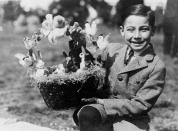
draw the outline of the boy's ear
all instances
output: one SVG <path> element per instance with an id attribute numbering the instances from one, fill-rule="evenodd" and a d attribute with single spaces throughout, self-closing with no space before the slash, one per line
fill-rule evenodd
<path id="1" fill-rule="evenodd" d="M 124 27 L 122 26 L 120 26 L 120 32 L 123 37 L 124 34 Z"/>

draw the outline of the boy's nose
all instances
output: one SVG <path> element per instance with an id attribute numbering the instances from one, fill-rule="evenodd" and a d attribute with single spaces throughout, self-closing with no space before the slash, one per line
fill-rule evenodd
<path id="1" fill-rule="evenodd" d="M 141 38 L 140 32 L 139 31 L 135 31 L 134 34 L 134 38 L 137 38 L 135 39 L 140 38 Z"/>

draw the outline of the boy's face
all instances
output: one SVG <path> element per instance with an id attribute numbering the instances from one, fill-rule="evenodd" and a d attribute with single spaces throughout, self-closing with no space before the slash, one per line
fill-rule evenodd
<path id="1" fill-rule="evenodd" d="M 120 27 L 120 31 L 122 36 L 123 36 L 126 41 L 135 52 L 139 52 L 143 50 L 150 41 L 152 35 L 153 37 L 154 31 L 154 30 L 150 25 L 147 17 L 141 16 L 132 15 L 128 17 L 127 17 L 125 21 L 123 26 Z"/>

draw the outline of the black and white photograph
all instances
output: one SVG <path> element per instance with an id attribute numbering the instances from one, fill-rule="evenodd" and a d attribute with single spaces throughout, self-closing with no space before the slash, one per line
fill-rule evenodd
<path id="1" fill-rule="evenodd" d="M 0 0 L 0 131 L 178 131 L 178 0 Z"/>

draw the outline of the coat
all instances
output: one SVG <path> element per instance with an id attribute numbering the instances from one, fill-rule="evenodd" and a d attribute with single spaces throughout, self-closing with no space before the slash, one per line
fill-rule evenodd
<path id="1" fill-rule="evenodd" d="M 166 69 L 164 64 L 160 58 L 156 55 L 151 45 L 137 58 L 132 61 L 127 65 L 124 64 L 124 58 L 126 53 L 127 45 L 117 44 L 117 46 L 112 45 L 108 48 L 106 52 L 101 58 L 106 61 L 105 66 L 107 70 L 107 77 L 108 89 L 104 89 L 109 93 L 109 98 L 105 99 L 104 97 L 103 102 L 105 112 L 101 112 L 104 119 L 109 116 L 113 116 L 116 120 L 116 118 L 134 118 L 146 115 L 154 105 L 163 90 L 165 82 Z"/>
<path id="2" fill-rule="evenodd" d="M 118 43 L 116 44 L 109 44 L 108 48 L 102 52 L 101 50 L 101 58 L 104 62 L 104 66 L 106 69 L 106 80 L 104 86 L 99 86 L 98 91 L 98 97 L 102 99 L 101 103 L 90 104 L 83 106 L 74 112 L 73 116 L 74 122 L 78 125 L 81 120 L 80 127 L 82 128 L 86 128 L 84 123 L 82 126 L 83 120 L 84 120 L 91 124 L 87 128 L 87 130 L 96 131 L 116 131 L 120 130 L 135 131 L 147 131 L 151 130 L 149 123 L 150 120 L 147 114 L 154 105 L 164 88 L 166 71 L 164 63 L 160 59 L 155 53 L 151 45 L 138 57 L 126 65 L 124 63 L 125 56 L 127 48 L 127 45 L 122 45 Z M 94 125 L 101 122 L 103 124 Z"/>

